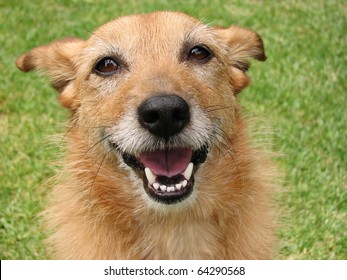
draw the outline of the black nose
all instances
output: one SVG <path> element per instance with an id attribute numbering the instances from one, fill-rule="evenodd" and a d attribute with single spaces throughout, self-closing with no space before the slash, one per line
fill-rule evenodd
<path id="1" fill-rule="evenodd" d="M 139 119 L 140 124 L 147 129 L 152 133 L 157 136 L 167 139 L 172 136 L 180 132 L 185 126 L 189 122 L 190 118 L 189 106 L 186 101 L 182 98 L 176 95 L 160 95 L 151 97 L 146 100 L 140 105 L 138 109 Z"/>

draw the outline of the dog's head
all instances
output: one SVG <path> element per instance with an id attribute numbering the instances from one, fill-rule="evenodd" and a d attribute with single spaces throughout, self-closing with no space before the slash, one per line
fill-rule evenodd
<path id="1" fill-rule="evenodd" d="M 104 25 L 94 32 L 88 40 L 69 38 L 36 48 L 18 58 L 17 65 L 22 71 L 39 70 L 50 76 L 54 87 L 59 90 L 61 103 L 73 112 L 75 123 L 83 130 L 85 142 L 91 148 L 97 143 L 102 149 L 103 153 L 115 158 L 119 168 L 129 169 L 129 181 L 141 179 L 146 194 L 157 202 L 167 204 L 178 203 L 189 197 L 193 191 L 196 177 L 204 175 L 197 172 L 207 159 L 213 163 L 213 149 L 226 144 L 222 142 L 234 132 L 235 118 L 238 107 L 234 96 L 250 83 L 246 72 L 249 66 L 249 58 L 265 60 L 262 39 L 254 32 L 234 26 L 229 28 L 211 27 L 189 16 L 180 13 L 159 12 L 151 14 L 121 17 Z"/>

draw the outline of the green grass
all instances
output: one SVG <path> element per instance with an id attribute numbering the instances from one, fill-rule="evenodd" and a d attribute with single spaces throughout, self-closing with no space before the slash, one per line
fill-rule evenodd
<path id="1" fill-rule="evenodd" d="M 58 146 L 49 144 L 49 135 L 64 131 L 64 121 L 68 113 L 58 105 L 55 91 L 50 87 L 47 79 L 35 74 L 24 74 L 16 69 L 14 63 L 17 56 L 35 46 L 48 43 L 52 40 L 68 36 L 79 36 L 87 39 L 90 32 L 103 23 L 120 15 L 158 10 L 177 10 L 189 13 L 210 23 L 225 26 L 236 24 L 257 30 L 264 39 L 268 59 L 266 63 L 254 63 L 250 71 L 254 83 L 240 97 L 242 104 L 251 115 L 258 115 L 273 131 L 274 150 L 283 154 L 278 160 L 284 174 L 284 192 L 280 197 L 280 206 L 285 215 L 282 219 L 284 224 L 279 230 L 281 255 L 285 259 L 347 259 L 347 114 L 346 110 L 347 68 L 347 5 L 345 1 L 324 0 L 308 1 L 225 1 L 221 0 L 137 1 L 35 1 L 1 1 L 0 6 L 0 231 L 0 259 L 41 259 L 46 257 L 42 243 L 44 235 L 40 229 L 39 220 L 36 216 L 42 209 L 47 188 L 45 183 L 56 171 L 50 163 L 59 157 Z"/>

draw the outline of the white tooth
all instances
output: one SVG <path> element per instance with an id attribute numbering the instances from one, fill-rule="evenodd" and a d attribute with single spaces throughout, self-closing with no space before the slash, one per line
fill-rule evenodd
<path id="1" fill-rule="evenodd" d="M 164 185 L 160 185 L 160 190 L 162 191 L 166 191 L 167 187 Z"/>
<path id="2" fill-rule="evenodd" d="M 160 185 L 160 184 L 156 182 L 154 183 L 153 184 L 153 188 L 157 190 L 159 189 Z"/>
<path id="3" fill-rule="evenodd" d="M 193 164 L 194 163 L 190 162 L 187 167 L 185 171 L 183 172 L 183 176 L 188 180 L 190 179 L 192 174 L 193 168 Z"/>
<path id="4" fill-rule="evenodd" d="M 174 192 L 175 191 L 175 187 L 171 186 L 173 187 L 167 187 L 167 192 Z"/>
<path id="5" fill-rule="evenodd" d="M 182 185 L 184 189 L 186 187 L 188 182 L 186 181 L 188 180 L 184 180 L 183 182 L 182 180 Z"/>
<path id="6" fill-rule="evenodd" d="M 155 181 L 156 177 L 152 172 L 150 169 L 151 168 L 146 167 L 145 169 L 145 173 L 148 181 L 151 186 Z"/>
<path id="7" fill-rule="evenodd" d="M 176 184 L 175 186 L 177 190 L 180 190 L 182 188 L 182 184 Z"/>

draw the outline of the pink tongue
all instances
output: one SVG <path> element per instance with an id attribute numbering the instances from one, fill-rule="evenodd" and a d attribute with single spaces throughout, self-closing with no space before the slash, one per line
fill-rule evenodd
<path id="1" fill-rule="evenodd" d="M 139 160 L 145 165 L 143 166 L 150 168 L 155 175 L 160 176 L 172 177 L 183 172 L 186 168 L 190 161 L 192 156 L 192 150 L 187 148 L 168 150 L 143 153 L 139 156 Z"/>

